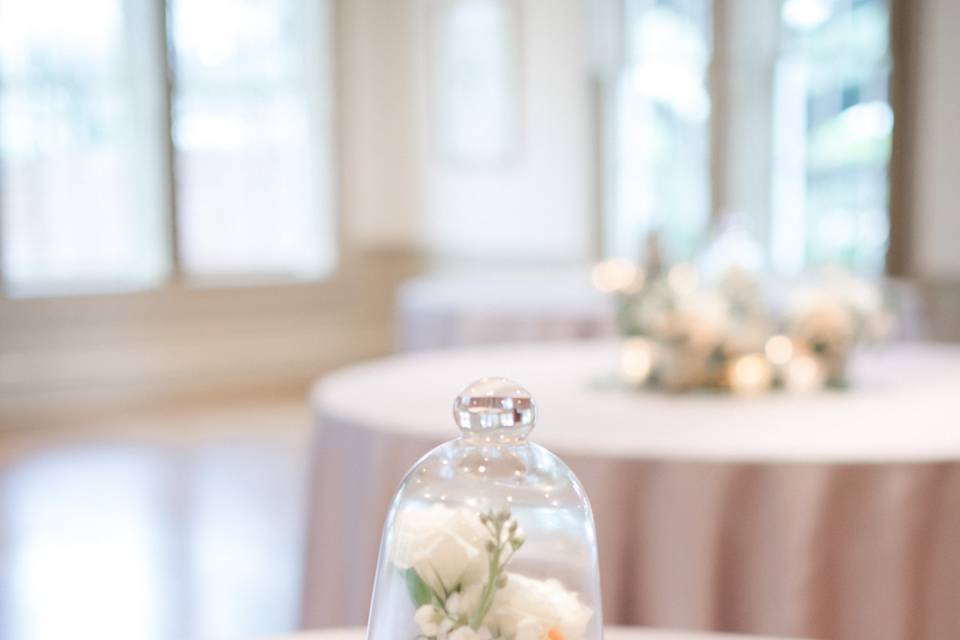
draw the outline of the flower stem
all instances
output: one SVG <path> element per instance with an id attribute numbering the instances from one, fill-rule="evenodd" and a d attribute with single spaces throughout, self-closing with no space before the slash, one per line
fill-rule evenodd
<path id="1" fill-rule="evenodd" d="M 481 521 L 486 525 L 492 536 L 492 541 L 488 542 L 488 549 L 490 554 L 488 578 L 483 590 L 479 606 L 470 619 L 470 626 L 474 631 L 478 630 L 492 605 L 497 588 L 502 585 L 504 569 L 523 542 L 523 538 L 519 535 L 516 522 L 511 519 L 509 510 L 504 510 L 498 513 L 492 511 L 482 516 Z M 508 544 L 510 545 L 510 551 L 501 563 L 501 559 Z M 505 528 L 508 535 L 504 536 Z"/>
<path id="2" fill-rule="evenodd" d="M 483 591 L 481 601 L 479 606 L 470 622 L 470 627 L 474 630 L 478 630 L 483 620 L 491 607 L 496 588 L 496 583 L 499 577 L 500 568 L 500 562 L 499 562 L 502 546 L 498 546 L 492 554 L 490 562 L 490 569 L 488 579 Z"/>

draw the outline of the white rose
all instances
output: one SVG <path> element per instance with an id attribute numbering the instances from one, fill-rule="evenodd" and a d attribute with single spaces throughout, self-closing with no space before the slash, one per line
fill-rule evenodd
<path id="1" fill-rule="evenodd" d="M 842 268 L 833 267 L 825 269 L 821 275 L 819 285 L 820 290 L 831 295 L 848 305 L 859 315 L 869 315 L 881 312 L 884 306 L 883 294 L 879 286 L 874 282 L 857 276 Z"/>
<path id="2" fill-rule="evenodd" d="M 790 324 L 790 332 L 802 339 L 828 339 L 833 342 L 845 343 L 853 339 L 856 326 L 856 319 L 844 301 L 826 291 L 813 291 L 800 294 L 793 303 L 789 314 Z"/>
<path id="3" fill-rule="evenodd" d="M 580 640 L 584 635 L 593 612 L 579 601 L 577 594 L 566 590 L 560 582 L 554 579 L 540 580 L 510 573 L 506 585 L 496 593 L 492 607 L 485 620 L 487 624 L 499 629 L 502 635 L 520 640 L 544 640 L 551 629 L 556 629 L 568 640 Z"/>
<path id="4" fill-rule="evenodd" d="M 433 605 L 428 604 L 422 606 L 417 609 L 414 615 L 414 620 L 420 628 L 422 635 L 427 636 L 436 636 L 440 629 L 440 624 L 443 618 L 442 612 Z"/>
<path id="5" fill-rule="evenodd" d="M 671 328 L 687 338 L 693 348 L 702 347 L 712 348 L 722 341 L 727 332 L 730 321 L 730 312 L 727 300 L 716 291 L 699 291 L 679 301 L 671 319 L 673 324 Z"/>
<path id="6" fill-rule="evenodd" d="M 404 570 L 413 568 L 423 581 L 437 594 L 444 595 L 454 590 L 459 586 L 480 582 L 485 578 L 488 567 L 488 560 L 484 545 L 490 534 L 480 521 L 477 513 L 466 509 L 453 509 L 438 504 L 428 509 L 413 509 L 400 512 L 394 524 L 394 538 L 391 557 L 396 566 Z"/>
<path id="7" fill-rule="evenodd" d="M 514 640 L 538 640 L 544 633 L 541 622 L 534 618 L 527 617 L 520 620 L 516 627 L 516 634 Z"/>

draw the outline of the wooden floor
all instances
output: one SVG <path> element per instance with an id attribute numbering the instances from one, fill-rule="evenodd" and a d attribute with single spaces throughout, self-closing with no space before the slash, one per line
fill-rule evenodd
<path id="1" fill-rule="evenodd" d="M 7 640 L 47 640 L 57 638 L 95 638 L 99 640 L 245 640 L 296 629 L 302 548 L 309 418 L 305 400 L 295 397 L 254 402 L 235 401 L 170 410 L 157 409 L 81 419 L 70 425 L 20 425 L 0 430 L 0 638 Z"/>

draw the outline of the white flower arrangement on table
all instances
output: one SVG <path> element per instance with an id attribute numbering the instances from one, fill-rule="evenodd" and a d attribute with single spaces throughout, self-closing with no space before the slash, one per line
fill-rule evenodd
<path id="1" fill-rule="evenodd" d="M 525 542 L 525 536 L 509 510 L 478 512 L 468 509 L 435 505 L 428 509 L 403 511 L 397 516 L 391 560 L 403 572 L 411 598 L 416 608 L 413 618 L 419 630 L 418 640 L 582 640 L 593 611 L 580 602 L 577 594 L 566 590 L 557 579 L 540 580 L 507 571 L 507 566 Z"/>
<path id="2" fill-rule="evenodd" d="M 617 296 L 619 329 L 625 339 L 621 359 L 621 375 L 629 384 L 677 391 L 696 389 L 716 389 L 755 394 L 776 388 L 798 391 L 846 385 L 846 365 L 853 348 L 859 344 L 880 339 L 890 333 L 894 322 L 878 286 L 838 269 L 825 271 L 815 284 L 792 293 L 783 309 L 778 309 L 761 292 L 755 280 L 745 271 L 733 267 L 717 283 L 703 283 L 693 264 L 681 263 L 663 270 L 658 263 L 645 270 L 625 261 L 612 261 L 596 266 L 593 279 L 600 289 Z"/>

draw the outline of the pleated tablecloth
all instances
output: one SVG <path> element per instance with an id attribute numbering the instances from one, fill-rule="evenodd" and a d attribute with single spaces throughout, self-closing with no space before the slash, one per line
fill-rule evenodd
<path id="1" fill-rule="evenodd" d="M 397 346 L 400 351 L 509 342 L 607 337 L 616 335 L 614 305 L 612 299 L 596 290 L 591 284 L 589 268 L 501 272 L 438 274 L 422 276 L 409 280 L 400 287 L 396 300 L 396 324 Z"/>
<path id="2" fill-rule="evenodd" d="M 319 380 L 312 393 L 316 419 L 303 615 L 307 627 L 362 624 L 366 619 L 382 525 L 391 497 L 406 470 L 433 446 L 456 435 L 449 407 L 461 388 L 477 377 L 503 375 L 523 383 L 538 401 L 539 417 L 531 438 L 562 456 L 580 478 L 591 500 L 597 524 L 606 623 L 820 638 L 887 640 L 960 637 L 960 348 L 927 344 L 902 344 L 859 355 L 852 364 L 852 390 L 742 398 L 713 394 L 670 395 L 619 390 L 609 382 L 618 358 L 613 341 L 522 345 L 406 354 L 348 368 Z"/>
<path id="3" fill-rule="evenodd" d="M 636 628 L 632 627 L 609 627 L 604 630 L 604 640 L 773 640 L 755 636 L 750 636 L 674 631 Z M 270 640 L 365 640 L 365 629 L 360 626 L 350 628 L 337 628 L 303 632 L 296 634 L 276 637 Z"/>
<path id="4" fill-rule="evenodd" d="M 583 267 L 505 271 L 489 270 L 479 273 L 445 273 L 424 275 L 407 280 L 398 290 L 395 304 L 397 347 L 399 351 L 530 341 L 616 337 L 615 302 L 611 297 L 596 290 L 591 282 L 590 268 Z M 921 303 L 916 289 L 907 282 L 888 280 L 884 285 L 890 296 L 897 301 L 898 315 L 897 336 L 917 340 L 922 334 Z M 758 284 L 775 307 L 781 307 L 800 283 L 791 280 L 765 279 Z"/>

